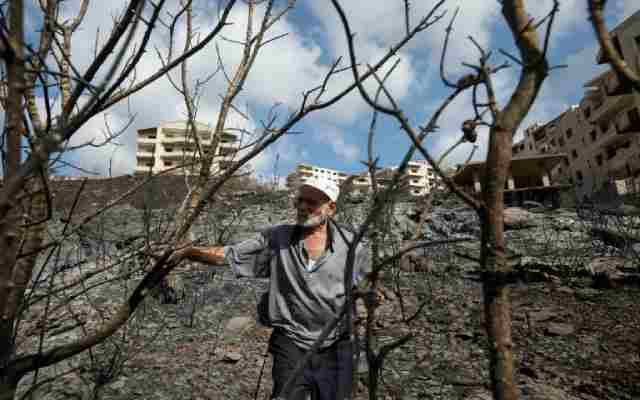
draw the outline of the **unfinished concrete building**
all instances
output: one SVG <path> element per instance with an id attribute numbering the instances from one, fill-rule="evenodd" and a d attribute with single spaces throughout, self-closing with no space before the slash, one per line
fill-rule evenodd
<path id="1" fill-rule="evenodd" d="M 136 159 L 137 158 L 136 174 L 151 174 L 165 173 L 177 175 L 186 175 L 197 174 L 199 165 L 198 161 L 199 155 L 196 149 L 196 142 L 188 130 L 186 121 L 164 122 L 157 127 L 138 130 Z M 200 143 L 205 154 L 210 154 L 212 151 L 216 155 L 211 167 L 213 173 L 218 173 L 226 169 L 239 149 L 240 143 L 238 136 L 232 132 L 225 132 L 218 140 L 217 147 L 213 150 L 213 129 L 205 124 L 196 122 L 196 130 Z"/>
<path id="2" fill-rule="evenodd" d="M 559 165 L 555 166 L 551 172 L 550 180 L 574 185 L 576 198 L 580 199 L 590 197 L 600 192 L 613 190 L 620 194 L 640 191 L 640 94 L 633 91 L 630 84 L 619 77 L 610 67 L 607 71 L 585 83 L 586 92 L 579 105 L 573 106 L 553 120 L 543 125 L 535 124 L 525 130 L 524 139 L 513 145 L 514 157 L 550 154 L 567 154 L 567 158 Z M 640 74 L 640 10 L 615 28 L 611 33 L 615 47 L 630 67 Z M 601 52 L 597 57 L 597 62 L 604 65 L 607 61 Z"/>
<path id="3" fill-rule="evenodd" d="M 543 154 L 523 155 L 512 158 L 509 169 L 508 178 L 505 184 L 504 195 L 505 205 L 522 206 L 527 200 L 556 207 L 560 206 L 560 195 L 562 191 L 568 189 L 572 185 L 552 180 L 550 172 L 566 159 L 566 154 L 560 153 L 556 154 Z M 470 162 L 459 169 L 452 177 L 455 183 L 459 185 L 467 192 L 476 196 L 481 196 L 483 176 L 485 169 L 485 162 Z"/>

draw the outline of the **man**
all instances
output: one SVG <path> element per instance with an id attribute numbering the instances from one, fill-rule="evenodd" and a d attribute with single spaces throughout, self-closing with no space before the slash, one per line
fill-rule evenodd
<path id="1" fill-rule="evenodd" d="M 339 324 L 324 341 L 319 350 L 304 367 L 303 372 L 285 394 L 283 390 L 297 363 L 319 337 L 324 326 L 337 316 L 345 302 L 345 288 L 344 279 L 348 247 L 353 235 L 344 229 L 338 227 L 332 219 L 336 212 L 336 203 L 339 193 L 338 185 L 328 179 L 308 178 L 299 188 L 296 199 L 297 221 L 295 225 L 281 225 L 270 228 L 239 244 L 222 247 L 189 247 L 178 252 L 174 257 L 207 263 L 217 263 L 227 259 L 237 276 L 270 278 L 266 317 L 274 329 L 269 344 L 269 351 L 273 356 L 273 398 L 306 399 L 310 395 L 319 400 L 339 400 L 350 398 L 353 367 L 353 352 L 351 339 L 347 336 L 344 324 Z M 361 246 L 357 249 L 354 267 L 354 285 L 370 271 L 370 258 L 367 249 Z"/>

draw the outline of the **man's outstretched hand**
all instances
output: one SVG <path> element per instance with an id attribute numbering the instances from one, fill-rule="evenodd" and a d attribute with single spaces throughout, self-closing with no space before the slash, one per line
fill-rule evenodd
<path id="1" fill-rule="evenodd" d="M 179 264 L 186 259 L 188 259 L 193 247 L 190 243 L 189 245 L 178 246 L 170 255 L 166 261 L 166 265 L 174 266 Z M 160 259 L 167 254 L 165 253 L 171 250 L 173 246 L 166 244 L 160 244 L 158 245 L 152 245 L 147 253 L 150 257 L 156 261 Z"/>

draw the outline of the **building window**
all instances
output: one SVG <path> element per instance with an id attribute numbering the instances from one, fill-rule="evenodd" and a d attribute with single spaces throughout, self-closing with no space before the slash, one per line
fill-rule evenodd
<path id="1" fill-rule="evenodd" d="M 595 129 L 591 131 L 590 134 L 592 142 L 595 142 L 597 138 L 597 132 Z"/>
<path id="2" fill-rule="evenodd" d="M 171 161 L 164 161 L 164 166 L 170 167 L 173 166 L 173 162 Z"/>
<path id="3" fill-rule="evenodd" d="M 563 137 L 560 137 L 558 141 L 559 142 L 559 146 L 563 147 L 565 145 L 565 141 Z"/>
<path id="4" fill-rule="evenodd" d="M 532 144 L 529 144 L 529 150 L 533 150 Z"/>
<path id="5" fill-rule="evenodd" d="M 605 120 L 603 120 L 599 125 L 600 128 L 603 133 L 606 133 L 609 128 L 609 121 Z"/>
<path id="6" fill-rule="evenodd" d="M 572 129 L 570 127 L 568 130 L 567 128 L 566 134 L 566 138 L 569 139 L 572 137 L 573 133 Z"/>
<path id="7" fill-rule="evenodd" d="M 616 148 L 611 147 L 607 149 L 607 160 L 611 160 L 610 159 L 615 157 L 617 152 Z"/>
<path id="8" fill-rule="evenodd" d="M 596 162 L 598 166 L 602 166 L 603 161 L 603 157 L 602 154 L 598 154 L 596 157 Z"/>
<path id="9" fill-rule="evenodd" d="M 586 119 L 590 118 L 591 112 L 591 111 L 590 107 L 586 107 L 584 110 L 584 115 Z"/>
<path id="10" fill-rule="evenodd" d="M 577 171 L 576 172 L 576 178 L 578 182 L 581 182 L 583 179 L 583 175 L 581 171 L 579 170 Z"/>
<path id="11" fill-rule="evenodd" d="M 171 147 L 166 147 L 165 150 L 167 152 L 173 152 L 173 148 Z"/>
<path id="12" fill-rule="evenodd" d="M 564 162 L 565 166 L 569 166 L 570 164 L 570 162 L 568 158 L 564 158 Z"/>
<path id="13" fill-rule="evenodd" d="M 575 160 L 578 156 L 577 152 L 574 148 L 572 151 L 572 156 Z"/>

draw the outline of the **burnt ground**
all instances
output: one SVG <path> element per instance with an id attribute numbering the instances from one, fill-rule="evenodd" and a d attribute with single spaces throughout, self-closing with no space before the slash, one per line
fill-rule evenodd
<path id="1" fill-rule="evenodd" d="M 270 331 L 253 323 L 257 297 L 264 288 L 264 282 L 234 279 L 226 274 L 218 274 L 177 305 L 162 305 L 152 298 L 141 310 L 129 329 L 126 342 L 118 342 L 120 350 L 105 345 L 95 353 L 93 362 L 87 356 L 83 362 L 92 367 L 79 374 L 69 375 L 55 386 L 45 387 L 42 398 L 68 398 L 69 394 L 98 392 L 101 399 L 267 399 L 271 389 L 270 376 L 271 364 L 266 352 Z M 512 287 L 513 317 L 513 333 L 518 370 L 517 375 L 524 399 L 640 399 L 640 289 L 632 287 L 602 290 L 592 289 L 590 279 L 577 278 L 559 282 L 518 283 Z M 488 365 L 481 299 L 481 284 L 473 275 L 451 270 L 428 273 L 400 273 L 400 285 L 405 316 L 412 315 L 421 301 L 427 302 L 419 317 L 408 325 L 401 322 L 403 311 L 396 296 L 390 293 L 379 309 L 380 320 L 375 329 L 380 346 L 412 331 L 416 337 L 391 353 L 385 362 L 379 391 L 381 399 L 488 399 Z M 252 319 L 234 331 L 225 326 L 230 318 L 244 316 Z M 367 399 L 366 374 L 360 374 L 357 399 Z M 122 368 L 108 373 L 116 352 L 122 360 Z M 393 282 L 387 282 L 388 292 L 392 292 Z"/>

